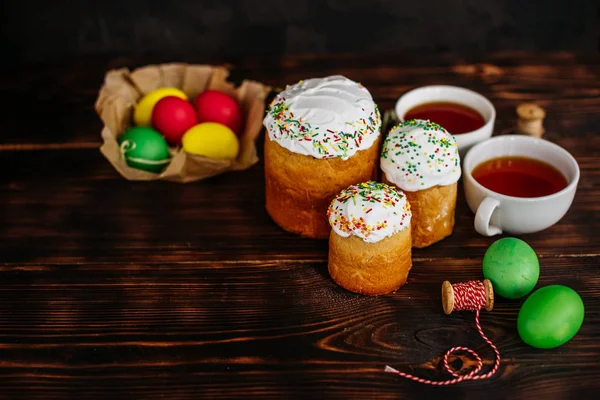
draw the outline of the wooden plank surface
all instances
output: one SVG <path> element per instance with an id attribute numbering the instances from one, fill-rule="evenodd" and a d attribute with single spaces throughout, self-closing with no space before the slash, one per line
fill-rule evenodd
<path id="1" fill-rule="evenodd" d="M 356 397 L 393 398 L 412 393 L 421 395 L 442 390 L 448 395 L 468 394 L 473 397 L 498 392 L 524 399 L 537 393 L 568 396 L 599 388 L 592 375 L 600 373 L 597 357 L 600 347 L 595 337 L 600 319 L 600 277 L 584 274 L 597 268 L 600 257 L 579 257 L 576 274 L 572 258 L 543 259 L 539 286 L 559 282 L 579 291 L 587 307 L 585 323 L 575 340 L 561 348 L 543 351 L 530 349 L 520 341 L 516 331 L 516 319 L 521 300 L 498 299 L 495 310 L 481 314 L 485 331 L 501 350 L 503 364 L 494 380 L 441 389 L 431 389 L 381 373 L 386 364 L 430 378 L 439 377 L 438 358 L 451 346 L 465 344 L 491 359 L 491 352 L 476 335 L 472 313 L 442 314 L 439 285 L 445 278 L 454 282 L 467 280 L 481 273 L 479 259 L 416 260 L 407 285 L 396 294 L 374 298 L 353 294 L 341 289 L 328 278 L 324 262 L 219 263 L 111 264 L 16 265 L 0 268 L 3 286 L 0 296 L 0 338 L 3 353 L 0 369 L 7 393 L 19 393 L 26 386 L 60 392 L 89 380 L 89 391 L 100 397 L 114 389 L 149 398 L 192 398 L 189 385 L 208 398 L 240 397 L 244 392 L 257 398 L 275 398 L 317 395 Z"/>
<path id="2" fill-rule="evenodd" d="M 0 188 L 7 199 L 2 210 L 4 225 L 0 231 L 0 240 L 4 247 L 2 262 L 30 263 L 99 262 L 184 262 L 232 259 L 252 261 L 291 260 L 325 261 L 327 257 L 327 241 L 301 239 L 278 228 L 269 218 L 264 208 L 264 181 L 262 163 L 245 172 L 231 173 L 198 183 L 184 185 L 166 182 L 130 182 L 121 178 L 96 149 L 51 151 L 13 151 L 1 153 L 5 172 L 18 163 L 24 165 L 0 182 Z M 578 156 L 582 174 L 573 208 L 558 224 L 540 233 L 521 236 L 533 246 L 541 257 L 599 255 L 597 243 L 589 235 L 600 230 L 600 219 L 595 217 L 597 210 L 596 196 L 600 185 L 600 174 L 596 157 Z M 451 237 L 426 249 L 415 249 L 414 257 L 436 259 L 461 257 L 480 258 L 495 238 L 486 238 L 473 233 L 473 214 L 466 205 L 461 183 L 459 190 L 455 231 Z"/>
<path id="3" fill-rule="evenodd" d="M 498 111 L 496 134 L 509 133 L 514 125 L 514 108 L 520 101 L 537 100 L 547 109 L 547 138 L 567 148 L 577 159 L 583 172 L 574 205 L 562 221 L 542 233 L 522 236 L 539 254 L 542 271 L 538 287 L 553 283 L 568 285 L 580 293 L 586 306 L 584 326 L 569 344 L 553 350 L 534 350 L 519 340 L 515 321 L 522 300 L 498 300 L 495 310 L 481 314 L 483 327 L 500 349 L 503 364 L 494 379 L 446 388 L 429 388 L 381 372 L 386 364 L 436 380 L 449 377 L 436 366 L 443 352 L 453 345 L 471 345 L 488 360 L 493 356 L 478 337 L 470 313 L 443 315 L 440 300 L 440 282 L 481 279 L 481 257 L 495 238 L 480 237 L 472 230 L 473 218 L 459 187 L 456 230 L 451 237 L 429 248 L 414 251 L 414 266 L 407 285 L 395 294 L 373 298 L 352 294 L 337 287 L 326 274 L 327 242 L 301 239 L 280 230 L 265 213 L 262 163 L 249 170 L 186 185 L 164 182 L 128 182 L 119 176 L 98 151 L 100 124 L 92 106 L 106 68 L 131 67 L 158 60 L 85 60 L 53 65 L 29 66 L 0 75 L 0 92 L 16 100 L 0 114 L 0 398 L 105 398 L 110 394 L 128 398 L 379 398 L 383 399 L 435 397 L 462 398 L 589 398 L 599 390 L 600 279 L 598 275 L 600 226 L 597 202 L 600 197 L 600 62 L 598 57 L 565 53 L 500 53 L 487 56 L 294 57 L 278 60 L 248 60 L 236 64 L 232 78 L 247 77 L 280 87 L 306 77 L 342 73 L 365 84 L 383 109 L 392 108 L 396 98 L 411 87 L 438 82 L 475 88 L 492 100 Z M 24 103 L 36 111 L 22 120 L 18 113 Z"/>

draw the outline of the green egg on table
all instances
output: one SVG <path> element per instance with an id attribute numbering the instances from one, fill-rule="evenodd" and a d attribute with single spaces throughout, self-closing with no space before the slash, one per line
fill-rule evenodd
<path id="1" fill-rule="evenodd" d="M 120 137 L 120 144 L 121 152 L 126 162 L 130 167 L 150 172 L 159 173 L 170 163 L 170 157 L 168 145 L 164 137 L 158 132 L 151 128 L 138 126 L 129 129 Z"/>
<path id="2" fill-rule="evenodd" d="M 534 250 L 525 241 L 515 238 L 508 237 L 497 240 L 487 250 L 483 259 L 483 273 L 484 277 L 492 282 L 495 293 L 503 297 L 510 299 L 516 299 L 524 296 L 531 292 L 537 283 L 540 271 L 538 258 Z"/>
<path id="3" fill-rule="evenodd" d="M 546 349 L 558 347 L 572 339 L 579 330 L 583 322 L 584 316 L 584 305 L 580 296 L 571 288 L 561 285 L 550 285 L 539 289 L 529 296 L 520 309 L 517 322 L 518 331 L 521 338 L 524 342 L 533 347 Z"/>

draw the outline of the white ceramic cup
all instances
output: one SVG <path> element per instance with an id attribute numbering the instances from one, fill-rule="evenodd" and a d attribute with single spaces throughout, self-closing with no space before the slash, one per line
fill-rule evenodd
<path id="1" fill-rule="evenodd" d="M 462 157 L 470 147 L 477 143 L 490 138 L 493 132 L 496 115 L 496 111 L 493 105 L 487 98 L 476 92 L 465 88 L 455 86 L 443 85 L 434 85 L 421 87 L 408 91 L 398 99 L 395 107 L 395 111 L 400 121 L 404 121 L 405 114 L 414 107 L 427 103 L 436 102 L 452 102 L 464 105 L 478 111 L 485 120 L 485 124 L 480 128 L 471 132 L 454 135 L 459 149 L 459 155 Z"/>
<path id="2" fill-rule="evenodd" d="M 520 135 L 504 135 L 494 137 L 471 148 L 463 161 L 463 182 L 466 199 L 470 208 L 475 214 L 474 228 L 477 232 L 485 236 L 492 236 L 505 232 L 515 234 L 524 234 L 538 232 L 555 224 L 564 216 L 570 207 L 574 198 L 579 180 L 580 172 L 578 164 L 572 155 L 560 146 L 546 140 Z M 565 177 L 568 183 L 567 187 L 556 193 L 545 196 L 533 198 L 522 198 L 504 195 L 488 189 L 476 181 L 471 174 L 474 168 L 483 162 L 495 158 L 505 156 L 522 156 L 536 159 L 550 164 L 560 171 Z"/>

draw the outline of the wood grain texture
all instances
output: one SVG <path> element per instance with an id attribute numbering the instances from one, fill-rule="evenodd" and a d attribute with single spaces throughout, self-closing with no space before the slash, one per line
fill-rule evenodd
<path id="1" fill-rule="evenodd" d="M 512 129 L 516 122 L 515 106 L 520 102 L 534 100 L 547 109 L 546 127 L 550 139 L 572 135 L 593 137 L 596 118 L 600 88 L 600 57 L 596 55 L 580 55 L 569 53 L 550 53 L 506 52 L 486 56 L 449 54 L 435 55 L 409 53 L 372 56 L 339 55 L 335 57 L 319 56 L 297 56 L 280 59 L 272 58 L 250 59 L 227 65 L 232 68 L 232 79 L 239 82 L 245 78 L 258 80 L 275 87 L 281 87 L 307 77 L 339 73 L 360 81 L 369 89 L 382 109 L 392 108 L 398 97 L 408 90 L 425 84 L 455 84 L 476 90 L 487 96 L 497 108 L 498 114 L 496 133 L 502 133 Z M 85 60 L 12 70 L 0 75 L 0 92 L 16 100 L 0 110 L 3 123 L 2 143 L 47 143 L 100 142 L 101 123 L 93 111 L 93 105 L 107 69 L 125 67 L 133 68 L 147 64 L 174 61 L 169 59 L 108 59 L 95 57 Z M 11 116 L 16 115 L 24 103 L 37 110 L 36 116 L 25 123 Z M 184 61 L 193 63 L 220 62 L 191 56 Z"/>
<path id="2" fill-rule="evenodd" d="M 256 397 L 273 398 L 311 396 L 321 391 L 329 397 L 355 397 L 395 398 L 395 393 L 435 393 L 430 389 L 380 372 L 387 363 L 432 379 L 444 376 L 438 369 L 439 357 L 452 345 L 470 344 L 486 358 L 488 368 L 493 356 L 475 332 L 472 313 L 455 313 L 447 317 L 441 310 L 440 286 L 445 279 L 455 282 L 481 277 L 480 260 L 465 259 L 415 261 L 408 283 L 392 296 L 367 297 L 341 290 L 327 275 L 325 263 L 301 262 L 242 263 L 112 264 L 16 265 L 0 267 L 0 334 L 1 348 L 0 379 L 5 379 L 4 393 L 22 393 L 23 384 L 60 391 L 85 379 L 98 397 L 113 390 L 130 390 L 138 396 L 187 398 L 192 387 L 209 398 L 239 398 L 247 391 Z M 540 392 L 556 394 L 600 388 L 591 376 L 600 372 L 597 357 L 600 345 L 595 338 L 600 317 L 600 277 L 584 273 L 596 269 L 600 257 L 579 258 L 575 274 L 571 258 L 542 259 L 540 287 L 559 282 L 579 291 L 587 307 L 584 325 L 578 335 L 565 347 L 544 351 L 530 349 L 517 338 L 516 319 L 521 300 L 498 299 L 493 311 L 481 314 L 485 331 L 501 350 L 503 363 L 497 376 L 491 381 L 446 389 L 457 395 L 468 389 L 471 396 L 492 393 L 508 386 L 518 399 Z"/>
<path id="3" fill-rule="evenodd" d="M 388 399 L 442 397 L 453 398 L 591 398 L 600 388 L 600 345 L 597 340 L 600 323 L 599 236 L 600 156 L 600 63 L 598 57 L 565 53 L 497 53 L 486 57 L 449 55 L 407 57 L 310 56 L 244 61 L 235 67 L 233 79 L 252 78 L 280 87 L 309 76 L 342 73 L 367 85 L 382 108 L 389 109 L 400 94 L 413 87 L 437 82 L 468 86 L 489 96 L 498 110 L 496 134 L 511 132 L 518 102 L 537 100 L 547 109 L 546 137 L 571 151 L 581 166 L 581 179 L 573 206 L 560 223 L 542 233 L 521 236 L 538 252 L 541 268 L 539 287 L 558 282 L 579 291 L 586 306 L 585 322 L 575 339 L 555 350 L 536 350 L 527 346 L 517 337 L 516 320 L 521 301 L 498 299 L 494 311 L 482 313 L 482 327 L 499 348 L 503 359 L 497 377 L 448 388 L 429 388 L 382 372 L 386 364 L 435 380 L 448 377 L 437 366 L 445 350 L 456 345 L 472 346 L 484 356 L 488 368 L 493 357 L 476 333 L 472 313 L 444 314 L 441 307 L 440 283 L 481 279 L 481 259 L 487 247 L 496 239 L 477 236 L 460 184 L 454 235 L 426 249 L 415 249 L 408 284 L 391 296 L 365 297 L 338 288 L 327 273 L 327 241 L 300 239 L 276 227 L 264 210 L 263 163 L 243 172 L 227 174 L 196 183 L 130 182 L 121 178 L 98 151 L 100 124 L 92 108 L 105 69 L 126 65 L 135 66 L 158 60 L 99 59 L 23 68 L 10 75 L 0 74 L 0 92 L 19 101 L 0 111 L 0 355 L 0 399 L 118 398 L 173 399 L 305 398 Z M 15 118 L 19 105 L 27 102 L 40 111 L 26 122 Z M 453 365 L 471 366 L 473 362 L 461 356 Z"/>
<path id="4" fill-rule="evenodd" d="M 302 239 L 284 231 L 272 222 L 264 208 L 264 177 L 261 163 L 247 171 L 228 174 L 197 183 L 184 185 L 165 182 L 129 182 L 120 177 L 97 150 L 19 151 L 2 153 L 0 168 L 7 172 L 15 165 L 23 166 L 0 179 L 0 193 L 5 200 L 0 213 L 3 223 L 0 229 L 0 241 L 3 247 L 2 262 L 33 263 L 92 262 L 170 262 L 217 261 L 225 259 L 270 261 L 275 260 L 302 260 L 325 261 L 327 256 L 327 241 Z M 597 158 L 579 156 L 582 174 L 574 205 L 560 222 L 546 231 L 521 237 L 529 242 L 542 257 L 600 255 L 597 243 L 590 232 L 600 231 L 600 221 L 596 216 L 598 208 L 597 199 L 600 182 Z M 463 257 L 480 258 L 495 239 L 478 236 L 473 230 L 473 214 L 466 205 L 462 185 L 459 185 L 455 229 L 450 237 L 425 249 L 415 249 L 413 257 L 431 259 Z"/>

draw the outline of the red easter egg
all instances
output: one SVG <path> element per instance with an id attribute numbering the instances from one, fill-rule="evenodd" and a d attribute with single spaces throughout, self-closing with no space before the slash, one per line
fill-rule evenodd
<path id="1" fill-rule="evenodd" d="M 243 123 L 243 118 L 240 106 L 234 98 L 222 92 L 215 90 L 208 90 L 199 94 L 195 100 L 195 107 L 199 122 L 213 122 L 220 123 L 228 127 L 239 135 L 241 131 Z"/>
<path id="2" fill-rule="evenodd" d="M 197 117 L 193 106 L 187 101 L 178 97 L 172 96 L 167 96 L 157 102 L 152 112 L 152 126 L 162 134 L 170 145 L 176 146 L 181 143 L 181 139 L 186 131 L 198 123 Z"/>

